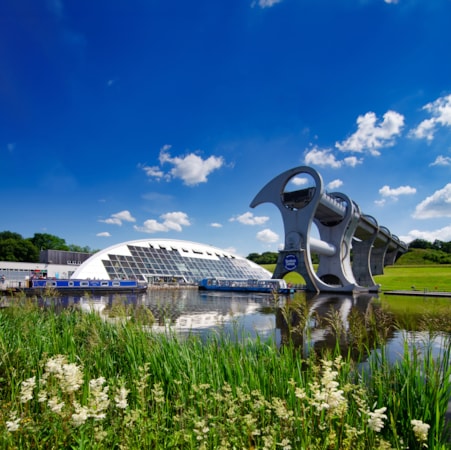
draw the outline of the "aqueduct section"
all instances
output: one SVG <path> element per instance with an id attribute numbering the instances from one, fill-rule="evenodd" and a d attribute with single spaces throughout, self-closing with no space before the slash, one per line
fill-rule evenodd
<path id="1" fill-rule="evenodd" d="M 338 192 L 329 193 L 325 191 L 322 178 L 318 172 L 308 166 L 301 166 L 287 171 L 277 176 L 263 187 L 250 204 L 252 208 L 264 203 L 273 203 L 281 213 L 284 225 L 285 237 L 284 248 L 280 251 L 273 278 L 283 278 L 288 272 L 298 272 L 306 282 L 307 290 L 317 292 L 337 292 L 378 291 L 379 287 L 372 276 L 382 274 L 384 265 L 393 264 L 400 253 L 407 251 L 407 245 L 402 242 L 385 227 L 379 225 L 374 218 L 361 212 L 359 206 L 346 195 Z M 299 179 L 298 175 L 302 175 L 307 181 L 307 187 L 291 191 L 287 191 L 287 186 L 295 177 Z M 315 271 L 312 261 L 312 252 L 319 255 L 319 265 Z M 319 239 L 312 236 L 313 224 L 318 229 Z"/>

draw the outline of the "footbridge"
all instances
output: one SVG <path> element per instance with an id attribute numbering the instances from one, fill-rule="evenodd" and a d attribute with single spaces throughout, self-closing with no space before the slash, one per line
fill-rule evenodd
<path id="1" fill-rule="evenodd" d="M 378 224 L 377 220 L 371 216 L 362 213 L 358 205 L 345 194 L 337 192 L 326 193 L 322 178 L 318 172 L 306 165 L 283 172 L 263 187 L 250 204 L 252 208 L 264 203 L 273 203 L 279 210 L 283 219 L 285 235 L 284 248 L 280 252 L 273 278 L 282 278 L 289 272 L 297 272 L 303 277 L 310 292 L 351 292 L 378 291 L 380 286 L 375 283 L 373 276 L 382 274 L 384 266 L 393 264 L 398 256 L 407 250 L 407 245 L 402 242 L 385 227 Z M 312 254 L 319 255 L 319 265 L 315 271 L 312 261 Z M 295 185 L 294 181 L 302 185 L 302 189 L 289 190 L 286 185 Z"/>

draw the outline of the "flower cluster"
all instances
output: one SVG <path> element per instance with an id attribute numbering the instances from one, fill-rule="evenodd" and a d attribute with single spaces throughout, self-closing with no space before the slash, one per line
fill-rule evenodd
<path id="1" fill-rule="evenodd" d="M 420 420 L 411 420 L 411 424 L 413 428 L 414 433 L 417 440 L 420 444 L 421 442 L 424 447 L 428 447 L 427 446 L 426 442 L 428 438 L 428 433 L 430 426 L 429 424 L 424 423 Z"/>
<path id="2" fill-rule="evenodd" d="M 368 427 L 372 430 L 376 432 L 380 432 L 384 427 L 384 422 L 387 418 L 388 417 L 384 414 L 387 408 L 386 407 L 382 407 L 382 408 L 377 409 L 372 412 L 370 410 L 368 413 L 369 418 L 368 419 Z"/>
<path id="3" fill-rule="evenodd" d="M 67 357 L 63 355 L 57 355 L 47 360 L 44 366 L 44 372 L 38 381 L 35 376 L 21 382 L 20 403 L 25 404 L 33 400 L 35 390 L 39 381 L 39 391 L 36 398 L 37 402 L 47 405 L 51 412 L 69 420 L 76 427 L 82 425 L 90 418 L 96 421 L 105 419 L 110 405 L 110 400 L 108 394 L 109 388 L 104 377 L 89 380 L 88 395 L 84 402 L 81 390 L 84 382 L 83 368 L 79 365 L 68 362 Z M 117 391 L 115 402 L 117 408 L 123 409 L 127 408 L 127 396 L 129 392 L 123 385 Z M 14 412 L 7 423 L 7 430 L 12 431 L 18 431 L 21 420 Z M 74 395 L 78 393 L 80 400 Z"/>

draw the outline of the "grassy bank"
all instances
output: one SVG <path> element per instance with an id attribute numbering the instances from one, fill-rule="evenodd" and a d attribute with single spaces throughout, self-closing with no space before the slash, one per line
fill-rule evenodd
<path id="1" fill-rule="evenodd" d="M 451 388 L 451 343 L 447 339 L 442 361 L 433 360 L 430 350 L 412 351 L 406 347 L 403 361 L 391 366 L 383 351 L 369 361 L 370 371 L 362 371 L 357 360 L 332 352 L 321 355 L 311 355 L 307 361 L 289 343 L 279 349 L 271 342 L 252 341 L 234 342 L 222 335 L 211 337 L 206 343 L 195 337 L 184 340 L 147 332 L 138 314 L 122 321 L 118 310 L 115 323 L 103 322 L 98 315 L 72 310 L 40 309 L 28 300 L 17 306 L 0 311 L 0 432 L 3 448 L 139 449 L 144 448 L 210 449 L 332 449 L 419 448 L 448 449 L 444 419 Z M 360 318 L 360 334 L 365 337 L 378 322 L 368 315 Z M 367 344 L 362 336 L 362 349 Z M 369 353 L 366 347 L 361 356 Z"/>
<path id="2" fill-rule="evenodd" d="M 418 290 L 439 291 L 451 292 L 451 265 L 401 265 L 385 266 L 383 275 L 374 276 L 376 283 L 380 284 L 382 290 L 410 290 L 414 288 Z M 303 279 L 298 274 L 292 273 L 288 273 L 285 278 L 288 282 L 295 283 L 303 283 Z M 275 270 L 275 264 L 262 266 L 271 272 Z"/>
<path id="3" fill-rule="evenodd" d="M 411 266 L 393 265 L 384 267 L 384 274 L 374 277 L 376 282 L 381 285 L 381 290 L 408 290 L 413 289 L 430 291 L 451 292 L 451 265 L 435 265 Z"/>

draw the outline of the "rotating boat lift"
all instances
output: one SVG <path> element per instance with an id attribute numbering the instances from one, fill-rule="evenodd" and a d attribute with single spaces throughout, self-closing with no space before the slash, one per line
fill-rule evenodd
<path id="1" fill-rule="evenodd" d="M 359 206 L 346 195 L 338 192 L 326 193 L 321 175 L 311 167 L 301 166 L 287 171 L 277 176 L 263 187 L 250 204 L 252 208 L 264 203 L 273 203 L 281 213 L 284 225 L 285 235 L 284 248 L 279 252 L 278 259 L 273 278 L 283 278 L 288 272 L 297 272 L 305 279 L 307 291 L 316 292 L 334 292 L 338 293 L 379 291 L 380 286 L 375 283 L 373 275 L 383 274 L 383 266 L 394 264 L 399 254 L 406 252 L 408 247 L 385 227 L 379 225 L 374 218 L 361 212 Z M 297 175 L 307 176 L 312 181 L 306 188 L 292 191 L 285 190 L 287 185 Z M 311 256 L 313 252 L 319 255 L 319 265 L 315 272 Z M 311 235 L 313 223 L 318 228 L 319 240 Z"/>

